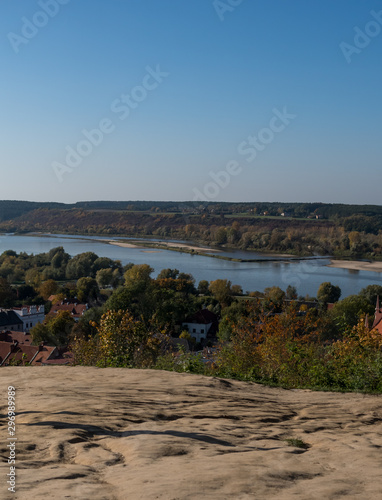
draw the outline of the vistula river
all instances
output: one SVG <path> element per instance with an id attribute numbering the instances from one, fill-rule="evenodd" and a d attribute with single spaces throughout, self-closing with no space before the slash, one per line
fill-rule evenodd
<path id="1" fill-rule="evenodd" d="M 98 255 L 120 260 L 124 264 L 131 262 L 135 264 L 147 263 L 154 268 L 154 278 L 163 268 L 175 268 L 182 272 L 193 274 L 197 284 L 200 280 L 228 279 L 234 284 L 240 285 L 244 291 L 263 291 L 265 287 L 278 286 L 285 290 L 289 284 L 295 286 L 299 295 L 304 295 L 316 296 L 319 285 L 323 282 L 328 281 L 340 287 L 342 291 L 341 298 L 357 293 L 363 288 L 371 284 L 382 284 L 382 276 L 380 272 L 350 270 L 327 267 L 331 260 L 324 258 L 314 258 L 307 260 L 292 260 L 253 252 L 239 251 L 223 251 L 218 254 L 245 259 L 263 259 L 259 262 L 233 262 L 202 256 L 165 250 L 145 248 L 126 248 L 108 244 L 107 240 L 119 238 L 88 236 L 54 235 L 24 235 L 0 234 L 0 254 L 6 250 L 13 250 L 18 253 L 25 252 L 32 254 L 47 252 L 54 247 L 61 246 L 72 256 L 87 251 L 92 251 Z"/>

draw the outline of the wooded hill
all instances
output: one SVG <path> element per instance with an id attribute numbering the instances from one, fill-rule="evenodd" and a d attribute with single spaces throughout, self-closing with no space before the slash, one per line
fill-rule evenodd
<path id="1" fill-rule="evenodd" d="M 210 203 L 138 201 L 114 202 L 106 201 L 80 202 L 73 204 L 25 202 L 21 201 L 0 201 L 0 232 L 29 232 L 33 231 L 78 234 L 118 235 L 134 237 L 178 238 L 197 241 L 209 244 L 264 251 L 287 252 L 299 255 L 332 255 L 340 257 L 381 259 L 382 255 L 382 206 L 309 203 Z"/>

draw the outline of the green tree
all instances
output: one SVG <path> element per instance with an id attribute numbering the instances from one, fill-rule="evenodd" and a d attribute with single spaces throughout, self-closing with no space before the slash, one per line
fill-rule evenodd
<path id="1" fill-rule="evenodd" d="M 53 249 L 48 252 L 48 260 L 51 264 L 51 266 L 55 269 L 65 269 L 66 266 L 70 259 L 70 255 L 63 250 L 65 249 L 61 246 Z"/>
<path id="2" fill-rule="evenodd" d="M 100 269 L 115 269 L 116 265 L 116 261 L 113 260 L 108 257 L 97 257 L 99 258 L 95 260 L 93 264 L 93 273 L 97 273 Z"/>
<path id="3" fill-rule="evenodd" d="M 227 243 L 227 231 L 224 227 L 220 227 L 216 232 L 215 236 L 215 240 L 218 245 L 222 245 L 226 243 Z"/>
<path id="4" fill-rule="evenodd" d="M 96 274 L 96 280 L 100 288 L 105 288 L 106 286 L 110 286 L 113 282 L 114 281 L 113 270 L 110 268 L 102 268 L 104 269 L 99 269 Z"/>
<path id="5" fill-rule="evenodd" d="M 64 346 L 68 344 L 70 340 L 72 329 L 75 323 L 75 321 L 71 315 L 68 311 L 59 311 L 54 317 L 49 319 L 46 324 L 51 338 L 54 344 L 58 346 Z"/>
<path id="6" fill-rule="evenodd" d="M 334 303 L 338 301 L 341 295 L 341 291 L 340 287 L 333 285 L 329 282 L 323 282 L 319 287 L 317 294 L 317 299 L 321 307 L 324 308 L 326 307 L 328 303 Z"/>
<path id="7" fill-rule="evenodd" d="M 168 269 L 165 269 L 161 270 L 157 277 L 158 280 L 163 279 L 175 279 L 177 278 L 179 274 L 179 271 L 180 270 L 167 268 Z"/>
<path id="8" fill-rule="evenodd" d="M 33 268 L 28 270 L 27 270 L 25 274 L 25 283 L 34 287 L 37 288 L 40 286 L 41 282 L 41 277 L 40 273 L 37 268 Z"/>
<path id="9" fill-rule="evenodd" d="M 124 273 L 124 281 L 125 287 L 135 291 L 144 291 L 152 281 L 151 275 L 154 270 L 153 268 L 146 264 L 141 264 L 137 265 L 134 265 Z"/>
<path id="10" fill-rule="evenodd" d="M 290 300 L 296 300 L 298 295 L 297 294 L 297 290 L 295 286 L 289 285 L 288 286 L 286 290 L 286 298 Z"/>
<path id="11" fill-rule="evenodd" d="M 378 295 L 382 301 L 382 286 L 374 284 L 375 285 L 369 285 L 361 290 L 359 293 L 359 296 L 364 297 L 369 303 L 375 307 L 377 300 Z"/>
<path id="12" fill-rule="evenodd" d="M 14 302 L 15 296 L 13 289 L 5 278 L 0 277 L 0 306 L 3 307 L 8 307 L 12 306 L 13 302 Z"/>
<path id="13" fill-rule="evenodd" d="M 340 332 L 343 333 L 357 325 L 361 318 L 367 314 L 372 316 L 374 308 L 365 297 L 357 295 L 351 295 L 336 303 L 332 309 L 331 314 Z"/>
<path id="14" fill-rule="evenodd" d="M 75 256 L 71 259 L 67 265 L 66 270 L 66 277 L 69 279 L 78 279 L 82 277 L 95 277 L 95 273 L 93 270 L 93 263 L 99 258 L 96 254 L 92 252 L 85 252 Z"/>
<path id="15" fill-rule="evenodd" d="M 211 282 L 209 286 L 209 291 L 219 302 L 223 307 L 229 306 L 232 301 L 232 296 L 231 281 L 224 279 L 218 279 Z"/>
<path id="16" fill-rule="evenodd" d="M 41 323 L 37 323 L 34 327 L 31 328 L 30 332 L 32 339 L 33 346 L 34 345 L 38 345 L 44 342 L 49 345 L 55 345 L 54 339 L 52 337 L 51 333 L 49 329 L 46 325 Z"/>
<path id="17" fill-rule="evenodd" d="M 197 290 L 200 295 L 209 295 L 209 282 L 206 280 L 201 280 L 198 285 Z"/>
<path id="18" fill-rule="evenodd" d="M 83 277 L 78 280 L 76 285 L 77 289 L 77 295 L 80 302 L 86 302 L 96 300 L 99 293 L 99 289 L 97 281 L 95 279 L 88 277 Z"/>

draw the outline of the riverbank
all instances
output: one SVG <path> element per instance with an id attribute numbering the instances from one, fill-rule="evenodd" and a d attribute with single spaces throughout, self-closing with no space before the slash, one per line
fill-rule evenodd
<path id="1" fill-rule="evenodd" d="M 280 254 L 276 253 L 271 255 L 271 259 L 269 253 L 263 254 L 269 258 L 260 257 L 244 259 L 242 258 L 228 256 L 223 254 L 228 249 L 219 249 L 208 247 L 197 246 L 181 242 L 162 241 L 158 242 L 154 241 L 148 242 L 150 241 L 133 240 L 128 242 L 124 241 L 111 240 L 107 240 L 106 243 L 125 248 L 150 248 L 158 250 L 162 250 L 178 252 L 224 260 L 232 262 L 249 263 L 263 262 L 265 261 L 270 262 L 310 260 L 313 257 L 300 257 L 290 254 Z M 259 252 L 253 252 L 254 254 L 259 255 Z"/>
<path id="2" fill-rule="evenodd" d="M 358 271 L 367 271 L 378 272 L 378 273 L 382 272 L 382 262 L 380 261 L 369 262 L 361 261 L 334 260 L 331 260 L 331 263 L 326 267 L 331 267 L 351 270 Z"/>

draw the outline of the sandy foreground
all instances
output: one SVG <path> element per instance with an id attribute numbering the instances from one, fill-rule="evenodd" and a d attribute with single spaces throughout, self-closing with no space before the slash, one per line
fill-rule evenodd
<path id="1" fill-rule="evenodd" d="M 367 271 L 382 272 L 382 261 L 368 262 L 357 261 L 337 260 L 331 260 L 331 263 L 327 266 L 329 267 L 344 268 L 342 269 L 356 270 Z"/>
<path id="2" fill-rule="evenodd" d="M 1 393 L 1 433 L 0 499 L 58 499 L 105 500 L 268 499 L 328 500 L 345 498 L 365 500 L 382 498 L 382 398 L 378 396 L 281 390 L 250 383 L 152 370 L 102 369 L 86 367 L 5 367 L 0 369 Z M 16 386 L 16 494 L 7 492 L 8 430 L 4 419 L 8 385 Z M 290 446 L 284 440 L 289 438 L 300 438 L 310 446 L 307 450 Z"/>

